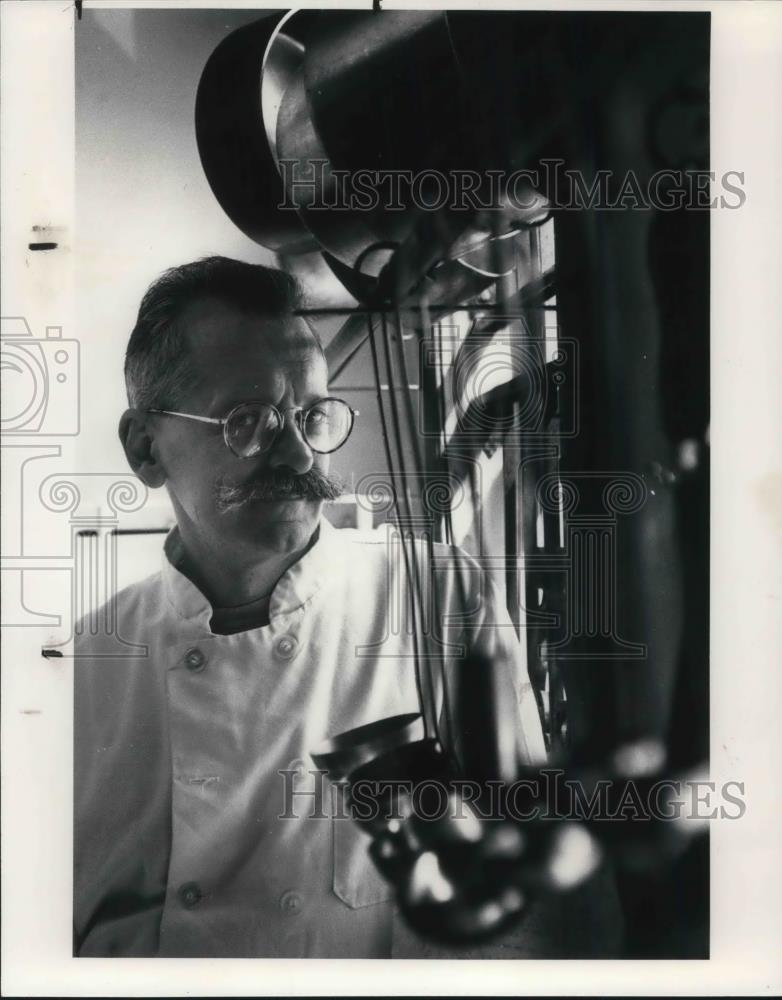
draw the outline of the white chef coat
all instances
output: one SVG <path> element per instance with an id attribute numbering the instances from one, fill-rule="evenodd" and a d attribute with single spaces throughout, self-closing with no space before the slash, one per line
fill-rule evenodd
<path id="1" fill-rule="evenodd" d="M 377 719 L 418 710 L 412 639 L 398 613 L 406 592 L 404 565 L 388 531 L 336 530 L 323 518 L 315 544 L 281 578 L 272 592 L 268 625 L 228 636 L 211 632 L 212 606 L 177 566 L 182 550 L 176 528 L 166 539 L 163 571 L 122 591 L 114 601 L 119 637 L 135 646 L 129 657 L 102 657 L 99 638 L 77 632 L 75 668 L 75 933 L 79 955 L 266 957 L 388 957 L 397 953 L 391 888 L 375 870 L 367 853 L 368 839 L 353 822 L 333 817 L 327 793 L 320 818 L 312 818 L 316 773 L 309 754 L 325 738 Z M 539 716 L 513 626 L 492 584 L 465 555 L 459 557 L 471 606 L 465 616 L 453 549 L 435 546 L 434 574 L 438 613 L 449 639 L 474 644 L 491 631 L 497 654 L 512 665 L 523 734 L 522 756 L 532 763 L 546 760 Z M 285 808 L 285 782 L 294 780 L 297 819 L 279 819 Z"/>

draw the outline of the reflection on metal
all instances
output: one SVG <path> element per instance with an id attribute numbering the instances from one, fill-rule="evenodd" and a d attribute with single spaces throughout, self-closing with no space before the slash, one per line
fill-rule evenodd
<path id="1" fill-rule="evenodd" d="M 688 211 L 603 211 L 595 205 L 562 211 L 554 174 L 542 172 L 534 209 L 524 214 L 501 186 L 485 206 L 422 212 L 411 204 L 360 211 L 321 211 L 312 197 L 339 195 L 340 171 L 476 169 L 485 177 L 559 162 L 586 186 L 605 176 L 612 191 L 630 171 L 644 185 L 658 168 L 696 154 L 706 170 L 707 142 L 677 149 L 676 116 L 707 113 L 708 15 L 695 14 L 399 12 L 340 11 L 273 15 L 247 31 L 242 70 L 230 78 L 215 52 L 200 87 L 196 131 L 207 177 L 228 215 L 256 241 L 288 255 L 316 249 L 358 306 L 301 310 L 313 324 L 330 315 L 345 318 L 326 353 L 334 376 L 345 370 L 368 339 L 388 470 L 389 516 L 407 572 L 420 706 L 419 732 L 381 721 L 382 747 L 371 733 L 336 735 L 332 753 L 345 741 L 356 759 L 337 768 L 339 780 L 440 781 L 460 814 L 469 804 L 458 780 L 476 780 L 475 804 L 486 807 L 493 779 L 534 781 L 542 772 L 521 766 L 514 701 L 502 695 L 503 664 L 471 654 L 460 662 L 432 644 L 429 574 L 434 541 L 470 540 L 486 571 L 503 573 L 508 609 L 522 639 L 552 758 L 588 798 L 608 784 L 608 804 L 618 809 L 634 789 L 686 772 L 708 754 L 708 350 L 708 214 Z M 510 800 L 498 803 L 502 819 L 426 822 L 397 787 L 394 817 L 368 825 L 376 867 L 396 886 L 402 910 L 419 933 L 449 941 L 477 941 L 524 917 L 530 898 L 583 884 L 605 853 L 617 862 L 628 924 L 625 954 L 634 957 L 707 957 L 706 840 L 690 843 L 691 826 L 639 822 L 566 824 L 513 817 Z M 462 488 L 464 508 L 427 509 L 427 483 L 453 478 Z M 401 341 L 412 336 L 420 342 L 419 372 L 409 372 Z M 671 887 L 683 879 L 694 885 L 691 907 L 673 905 Z M 503 540 L 502 553 L 485 552 L 485 517 Z M 500 455 L 490 491 L 481 484 L 481 470 L 492 455 Z M 650 927 L 642 917 L 649 899 L 658 918 Z M 226 85 L 240 92 L 225 115 Z M 298 184 L 289 164 L 313 171 Z M 483 509 L 500 492 L 503 509 Z M 220 91 L 223 117 L 215 116 L 214 95 Z M 313 159 L 323 165 L 319 192 Z"/>

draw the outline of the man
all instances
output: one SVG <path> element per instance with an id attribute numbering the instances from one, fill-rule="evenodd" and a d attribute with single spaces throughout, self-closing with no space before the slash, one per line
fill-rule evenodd
<path id="1" fill-rule="evenodd" d="M 166 487 L 178 522 L 166 540 L 162 571 L 118 594 L 114 611 L 123 640 L 136 645 L 126 658 L 102 658 L 96 638 L 77 631 L 75 698 L 75 936 L 79 955 L 384 957 L 403 953 L 405 933 L 393 909 L 391 887 L 376 873 L 367 854 L 368 840 L 352 822 L 312 810 L 317 776 L 309 754 L 322 740 L 362 724 L 419 709 L 411 635 L 389 626 L 391 596 L 404 582 L 383 534 L 334 530 L 321 516 L 322 504 L 340 493 L 328 457 L 350 434 L 354 415 L 347 404 L 329 398 L 325 357 L 305 323 L 294 315 L 298 302 L 295 282 L 282 272 L 216 257 L 171 269 L 145 294 L 129 344 L 125 370 L 130 407 L 120 419 L 120 435 L 130 467 L 151 488 Z M 451 637 L 471 645 L 487 638 L 516 673 L 507 687 L 521 715 L 522 755 L 528 762 L 545 760 L 538 714 L 509 620 L 490 588 Z M 444 567 L 434 574 L 442 621 L 458 616 L 460 598 L 450 551 L 438 546 Z"/>

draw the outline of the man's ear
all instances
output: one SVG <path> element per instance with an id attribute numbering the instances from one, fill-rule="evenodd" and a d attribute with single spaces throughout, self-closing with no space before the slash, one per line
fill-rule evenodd
<path id="1" fill-rule="evenodd" d="M 133 470 L 149 488 L 157 488 L 165 484 L 166 473 L 159 456 L 154 434 L 154 430 L 148 414 L 136 409 L 128 409 L 121 417 L 119 425 L 119 436 L 129 464 Z"/>

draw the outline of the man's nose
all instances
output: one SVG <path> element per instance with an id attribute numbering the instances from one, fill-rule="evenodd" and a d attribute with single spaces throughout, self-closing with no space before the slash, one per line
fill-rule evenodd
<path id="1" fill-rule="evenodd" d="M 313 466 L 314 462 L 313 453 L 302 436 L 292 413 L 288 413 L 285 417 L 284 423 L 268 455 L 269 466 L 276 468 L 284 466 L 291 469 L 297 474 L 307 473 Z"/>

